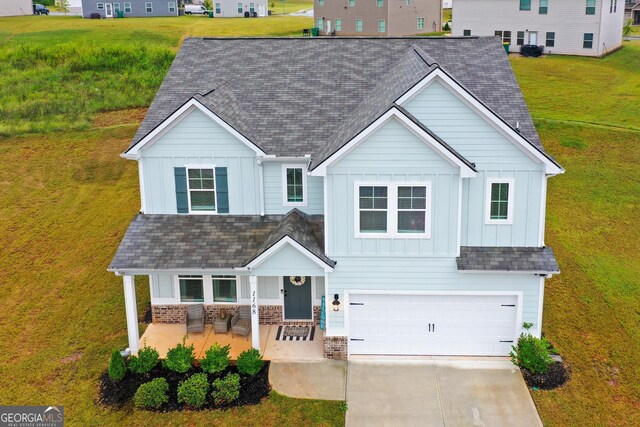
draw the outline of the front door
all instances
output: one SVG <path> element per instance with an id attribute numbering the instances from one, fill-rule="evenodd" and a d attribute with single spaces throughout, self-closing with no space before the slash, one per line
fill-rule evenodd
<path id="1" fill-rule="evenodd" d="M 284 276 L 284 316 L 285 320 L 312 320 L 311 277 L 299 276 Z"/>
<path id="2" fill-rule="evenodd" d="M 532 45 L 537 45 L 537 32 L 533 31 L 529 33 L 529 44 Z"/>
<path id="3" fill-rule="evenodd" d="M 107 18 L 111 18 L 113 17 L 113 13 L 112 4 L 110 3 L 106 3 L 105 6 L 105 17 Z"/>

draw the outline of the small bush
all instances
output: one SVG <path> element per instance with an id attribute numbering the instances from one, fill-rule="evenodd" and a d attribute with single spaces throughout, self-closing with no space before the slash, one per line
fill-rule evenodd
<path id="1" fill-rule="evenodd" d="M 446 31 L 450 31 L 450 27 L 448 22 L 446 23 L 445 24 L 443 30 Z"/>
<path id="2" fill-rule="evenodd" d="M 179 384 L 177 394 L 179 403 L 184 403 L 192 407 L 198 408 L 204 405 L 209 389 L 209 384 L 207 376 L 205 373 L 199 373 L 194 375 Z"/>
<path id="3" fill-rule="evenodd" d="M 229 374 L 222 378 L 216 379 L 213 383 L 213 390 L 211 394 L 213 400 L 215 404 L 220 405 L 228 404 L 238 399 L 240 394 L 240 376 L 237 374 Z"/>
<path id="4" fill-rule="evenodd" d="M 157 378 L 149 382 L 140 385 L 134 396 L 134 402 L 135 406 L 147 408 L 152 408 L 156 409 L 168 402 L 168 395 L 169 385 L 165 378 Z"/>
<path id="5" fill-rule="evenodd" d="M 158 351 L 153 348 L 146 346 L 139 350 L 137 356 L 131 356 L 129 363 L 129 369 L 133 372 L 137 374 L 142 374 L 150 372 L 158 363 L 159 359 L 159 355 Z"/>
<path id="6" fill-rule="evenodd" d="M 210 349 L 205 352 L 205 358 L 201 362 L 202 370 L 207 373 L 215 373 L 224 371 L 228 367 L 230 360 L 229 356 L 230 344 L 223 347 L 216 343 Z"/>
<path id="7" fill-rule="evenodd" d="M 183 343 L 178 345 L 167 352 L 167 356 L 163 363 L 164 367 L 172 371 L 182 373 L 187 372 L 192 366 L 195 359 L 194 352 L 194 346 L 192 345 L 186 347 L 184 340 Z"/>
<path id="8" fill-rule="evenodd" d="M 117 350 L 113 350 L 108 368 L 108 373 L 110 378 L 114 381 L 119 381 L 123 379 L 126 374 L 126 367 L 124 359 L 120 352 Z"/>
<path id="9" fill-rule="evenodd" d="M 247 350 L 240 354 L 236 362 L 236 365 L 240 373 L 253 376 L 258 373 L 261 369 L 264 363 L 262 357 L 257 349 L 251 349 Z"/>
<path id="10" fill-rule="evenodd" d="M 544 373 L 550 365 L 554 362 L 551 356 L 551 345 L 546 338 L 539 338 L 535 337 L 529 333 L 527 327 L 527 332 L 521 334 L 519 338 L 516 346 L 512 346 L 512 351 L 510 354 L 512 362 L 516 365 L 527 370 L 532 373 Z"/>

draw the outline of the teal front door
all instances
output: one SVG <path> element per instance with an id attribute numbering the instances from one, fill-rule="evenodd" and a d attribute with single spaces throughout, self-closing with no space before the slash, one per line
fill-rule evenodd
<path id="1" fill-rule="evenodd" d="M 287 276 L 283 278 L 284 282 L 284 316 L 285 320 L 312 320 L 312 312 L 311 277 Z"/>

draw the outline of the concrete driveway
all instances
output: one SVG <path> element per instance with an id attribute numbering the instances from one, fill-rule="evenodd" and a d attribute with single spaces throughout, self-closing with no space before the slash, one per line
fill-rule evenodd
<path id="1" fill-rule="evenodd" d="M 485 426 L 524 426 L 529 427 L 542 425 L 532 400 L 520 373 L 507 359 L 468 359 L 454 360 L 438 359 L 428 360 L 376 359 L 350 360 L 348 365 L 346 394 L 348 407 L 346 422 L 347 427 L 364 426 Z"/>

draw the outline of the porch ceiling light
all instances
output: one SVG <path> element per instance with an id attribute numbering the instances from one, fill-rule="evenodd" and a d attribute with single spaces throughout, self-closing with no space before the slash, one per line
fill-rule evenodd
<path id="1" fill-rule="evenodd" d="M 334 301 L 332 302 L 333 310 L 337 312 L 338 310 L 339 312 L 340 305 L 339 296 L 338 294 L 334 294 Z"/>

